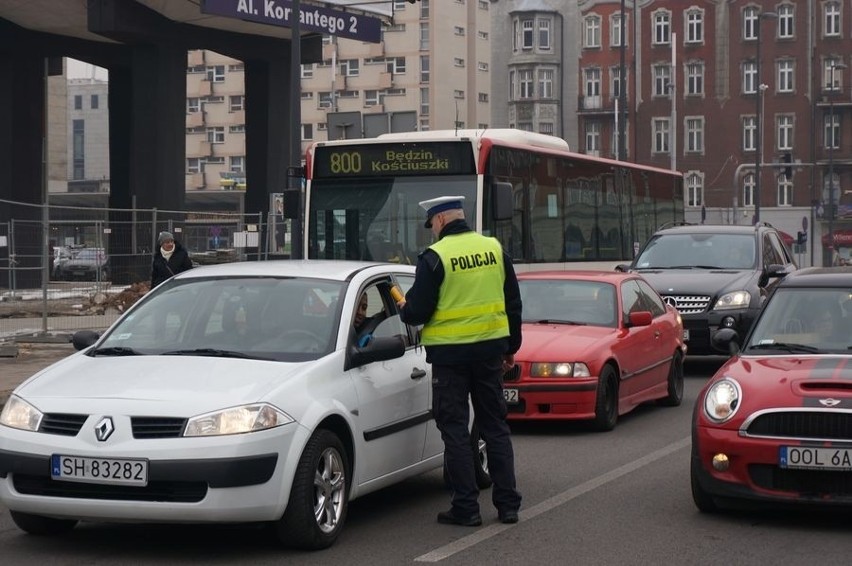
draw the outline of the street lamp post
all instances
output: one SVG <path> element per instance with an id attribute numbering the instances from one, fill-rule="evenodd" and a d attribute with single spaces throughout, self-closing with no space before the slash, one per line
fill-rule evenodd
<path id="1" fill-rule="evenodd" d="M 836 134 L 834 110 L 834 94 L 836 89 L 835 80 L 835 69 L 846 69 L 845 63 L 831 60 L 829 70 L 829 120 L 827 141 L 829 142 L 828 153 L 828 180 L 829 184 L 828 199 L 828 213 L 829 211 L 828 226 L 829 266 L 833 265 L 835 248 L 834 237 L 834 220 L 836 215 L 834 169 L 833 152 L 836 141 Z"/>
<path id="2" fill-rule="evenodd" d="M 763 124 L 762 126 L 763 115 L 763 92 L 766 87 L 762 84 L 761 67 L 761 28 L 763 19 L 777 17 L 777 13 L 773 12 L 762 12 L 757 15 L 755 26 L 756 50 L 756 63 L 755 67 L 756 75 L 755 87 L 756 109 L 756 142 L 754 198 L 755 213 L 754 218 L 755 225 L 760 222 L 761 182 L 762 150 Z"/>

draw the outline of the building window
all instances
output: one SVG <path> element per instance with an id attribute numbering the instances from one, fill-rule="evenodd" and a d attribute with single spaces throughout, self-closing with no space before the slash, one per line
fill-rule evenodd
<path id="1" fill-rule="evenodd" d="M 685 151 L 692 153 L 704 153 L 704 117 L 690 117 L 686 119 L 686 144 Z"/>
<path id="2" fill-rule="evenodd" d="M 703 177 L 700 173 L 692 172 L 686 176 L 686 206 L 691 207 L 700 207 L 704 204 L 703 197 Z"/>
<path id="3" fill-rule="evenodd" d="M 99 107 L 99 95 L 95 94 L 91 94 L 90 101 L 91 109 L 98 109 Z"/>
<path id="4" fill-rule="evenodd" d="M 622 22 L 620 13 L 611 16 L 610 21 L 610 46 L 615 47 L 621 47 Z M 630 44 L 627 40 L 627 35 L 625 32 L 625 45 Z"/>
<path id="5" fill-rule="evenodd" d="M 487 40 L 489 39 L 489 33 L 484 31 L 478 31 L 477 34 L 478 39 Z"/>
<path id="6" fill-rule="evenodd" d="M 669 96 L 669 87 L 671 80 L 671 70 L 669 64 L 659 64 L 653 66 L 653 73 L 654 77 L 653 88 L 653 95 L 660 97 Z"/>
<path id="7" fill-rule="evenodd" d="M 601 148 L 601 124 L 596 121 L 587 121 L 585 124 L 585 142 L 586 146 L 585 150 L 587 154 L 597 156 L 600 154 Z"/>
<path id="8" fill-rule="evenodd" d="M 743 151 L 756 151 L 756 136 L 757 132 L 756 123 L 756 116 L 747 116 L 743 118 Z"/>
<path id="9" fill-rule="evenodd" d="M 601 20 L 599 16 L 587 16 L 584 20 L 584 29 L 583 48 L 599 48 L 601 45 Z"/>
<path id="10" fill-rule="evenodd" d="M 364 106 L 366 107 L 375 106 L 380 104 L 379 94 L 379 90 L 364 90 Z"/>
<path id="11" fill-rule="evenodd" d="M 529 69 L 518 71 L 520 88 L 519 95 L 519 99 L 529 99 L 533 97 L 533 71 Z"/>
<path id="12" fill-rule="evenodd" d="M 454 34 L 458 36 L 465 36 L 465 28 L 461 26 L 454 26 Z"/>
<path id="13" fill-rule="evenodd" d="M 203 160 L 200 158 L 187 158 L 186 163 L 186 174 L 196 174 L 201 172 L 203 164 Z"/>
<path id="14" fill-rule="evenodd" d="M 430 83 L 430 55 L 420 55 L 420 82 L 426 84 Z"/>
<path id="15" fill-rule="evenodd" d="M 794 22 L 795 6 L 792 4 L 783 4 L 777 7 L 778 19 L 778 34 L 779 38 L 790 39 L 794 37 Z"/>
<path id="16" fill-rule="evenodd" d="M 652 15 L 653 29 L 653 45 L 666 45 L 670 43 L 671 26 L 670 21 L 671 16 L 669 11 L 659 10 Z"/>
<path id="17" fill-rule="evenodd" d="M 521 45 L 522 49 L 527 50 L 532 49 L 534 45 L 534 20 L 530 19 L 526 19 L 521 21 Z"/>
<path id="18" fill-rule="evenodd" d="M 539 133 L 550 135 L 554 135 L 554 127 L 553 123 L 547 122 L 541 122 L 539 125 Z"/>
<path id="19" fill-rule="evenodd" d="M 486 72 L 490 69 L 488 63 L 479 61 L 477 65 L 477 70 Z"/>
<path id="20" fill-rule="evenodd" d="M 703 22 L 704 11 L 692 9 L 686 12 L 686 34 L 685 43 L 702 43 L 704 40 L 703 31 L 704 33 Z"/>
<path id="21" fill-rule="evenodd" d="M 406 61 L 405 57 L 391 57 L 386 60 L 387 66 L 387 72 L 394 74 L 402 74 L 406 72 Z"/>
<path id="22" fill-rule="evenodd" d="M 480 92 L 478 94 L 478 102 L 485 103 L 489 102 L 489 97 L 488 93 Z"/>
<path id="23" fill-rule="evenodd" d="M 243 124 L 237 124 L 235 125 L 230 125 L 229 128 L 229 133 L 245 133 L 245 125 Z"/>
<path id="24" fill-rule="evenodd" d="M 686 65 L 686 94 L 693 96 L 700 96 L 704 94 L 703 85 L 704 87 L 704 66 L 703 62 L 693 62 Z"/>
<path id="25" fill-rule="evenodd" d="M 508 100 L 513 102 L 516 98 L 515 93 L 516 93 L 515 82 L 515 71 L 510 71 L 509 74 L 508 86 L 509 90 L 508 95 Z"/>
<path id="26" fill-rule="evenodd" d="M 554 70 L 550 69 L 541 69 L 538 71 L 539 87 L 539 97 L 542 99 L 551 99 L 555 96 L 553 94 Z"/>
<path id="27" fill-rule="evenodd" d="M 74 95 L 74 109 L 77 110 L 82 110 L 82 95 Z"/>
<path id="28" fill-rule="evenodd" d="M 826 148 L 839 149 L 841 116 L 835 112 L 833 113 L 829 113 L 824 116 L 824 135 L 823 146 Z"/>
<path id="29" fill-rule="evenodd" d="M 551 43 L 551 19 L 542 18 L 537 20 L 538 26 L 538 46 L 539 50 L 546 51 L 550 50 L 552 46 Z"/>
<path id="30" fill-rule="evenodd" d="M 841 13 L 840 2 L 834 1 L 824 3 L 823 35 L 827 37 L 841 36 L 841 31 L 840 27 L 841 21 Z"/>
<path id="31" fill-rule="evenodd" d="M 777 176 L 778 185 L 777 186 L 778 201 L 777 202 L 778 206 L 792 206 L 792 201 L 793 185 L 792 181 L 787 179 L 783 173 Z"/>
<path id="32" fill-rule="evenodd" d="M 742 88 L 744 94 L 753 94 L 757 92 L 757 71 L 756 62 L 752 61 L 743 63 L 743 83 Z"/>
<path id="33" fill-rule="evenodd" d="M 187 113 L 196 113 L 200 111 L 200 99 L 197 97 L 188 97 L 187 100 Z"/>
<path id="34" fill-rule="evenodd" d="M 759 8 L 755 6 L 747 6 L 743 11 L 743 39 L 748 40 L 757 40 L 757 29 Z"/>
<path id="35" fill-rule="evenodd" d="M 359 76 L 360 72 L 360 63 L 359 59 L 347 59 L 340 62 L 340 71 L 341 75 L 348 77 L 354 77 Z"/>
<path id="36" fill-rule="evenodd" d="M 310 91 L 301 91 L 300 98 L 303 100 L 311 100 L 313 99 L 313 95 L 314 93 Z"/>
<path id="37" fill-rule="evenodd" d="M 652 126 L 653 128 L 652 151 L 655 153 L 669 153 L 669 141 L 670 137 L 669 133 L 670 129 L 670 120 L 667 118 L 654 118 Z"/>
<path id="38" fill-rule="evenodd" d="M 754 207 L 755 177 L 753 173 L 750 173 L 745 175 L 743 181 L 743 194 L 742 203 L 744 207 Z"/>
<path id="39" fill-rule="evenodd" d="M 823 90 L 830 91 L 838 91 L 843 83 L 843 69 L 836 66 L 842 64 L 842 60 L 837 58 L 828 58 L 823 60 Z M 832 78 L 833 73 L 834 85 L 831 84 Z M 831 71 L 834 66 L 834 72 Z"/>
<path id="40" fill-rule="evenodd" d="M 585 80 L 585 95 L 587 99 L 586 104 L 588 108 L 600 107 L 601 85 L 601 70 L 598 68 L 589 68 L 584 70 Z"/>
<path id="41" fill-rule="evenodd" d="M 313 77 L 314 73 L 314 67 L 312 63 L 306 64 L 301 64 L 301 79 L 309 79 Z"/>
<path id="42" fill-rule="evenodd" d="M 793 92 L 794 88 L 794 62 L 791 60 L 782 60 L 777 63 L 778 82 L 777 87 L 777 92 Z"/>
<path id="43" fill-rule="evenodd" d="M 794 124 L 794 117 L 791 115 L 781 115 L 777 117 L 777 150 L 792 150 L 793 146 Z"/>
<path id="44" fill-rule="evenodd" d="M 76 119 L 72 121 L 72 168 L 72 180 L 81 180 L 85 179 L 85 121 L 81 119 Z"/>
<path id="45" fill-rule="evenodd" d="M 207 133 L 207 140 L 209 143 L 216 144 L 224 143 L 225 137 L 224 127 L 208 127 L 206 131 Z"/>
<path id="46" fill-rule="evenodd" d="M 453 91 L 455 100 L 456 99 L 463 99 L 465 98 L 465 94 L 463 90 L 459 90 L 457 89 Z"/>
<path id="47" fill-rule="evenodd" d="M 245 172 L 245 156 L 230 156 L 230 164 L 229 168 L 231 172 L 240 173 Z M 304 131 L 304 124 L 303 126 L 303 133 Z M 306 139 L 312 139 L 310 138 L 303 138 Z"/>
<path id="48" fill-rule="evenodd" d="M 225 82 L 225 65 L 217 65 L 215 66 L 207 66 L 207 80 L 211 82 Z"/>
<path id="49" fill-rule="evenodd" d="M 529 122 L 525 121 L 523 122 L 519 122 L 517 125 L 517 129 L 524 131 L 531 132 L 533 131 L 532 124 L 532 122 Z"/>
<path id="50" fill-rule="evenodd" d="M 430 112 L 430 93 L 428 88 L 420 88 L 420 116 L 429 116 Z"/>
<path id="51" fill-rule="evenodd" d="M 331 92 L 318 92 L 318 108 L 332 108 L 333 104 L 333 96 Z"/>
<path id="52" fill-rule="evenodd" d="M 420 22 L 420 51 L 428 51 L 430 47 L 430 30 L 428 22 Z"/>
<path id="53" fill-rule="evenodd" d="M 620 66 L 615 66 L 610 69 L 610 91 L 612 99 L 617 99 L 620 97 L 621 91 L 620 70 L 621 72 Z"/>
<path id="54" fill-rule="evenodd" d="M 229 111 L 232 112 L 240 111 L 244 109 L 244 95 L 230 95 L 229 98 Z"/>
<path id="55" fill-rule="evenodd" d="M 457 67 L 463 68 L 465 67 L 465 63 L 463 58 L 454 58 L 454 66 Z"/>

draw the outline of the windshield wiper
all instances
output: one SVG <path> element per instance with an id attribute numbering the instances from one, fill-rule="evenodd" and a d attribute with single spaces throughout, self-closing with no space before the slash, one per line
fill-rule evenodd
<path id="1" fill-rule="evenodd" d="M 104 355 L 105 356 L 130 356 L 141 355 L 141 353 L 129 347 L 105 347 L 93 350 L 89 355 L 94 356 Z"/>
<path id="2" fill-rule="evenodd" d="M 748 350 L 771 350 L 775 349 L 779 350 L 783 350 L 794 353 L 796 352 L 817 353 L 821 352 L 821 349 L 816 347 L 802 344 L 792 343 L 777 342 L 773 343 L 756 344 L 748 347 Z"/>
<path id="3" fill-rule="evenodd" d="M 549 319 L 541 319 L 533 322 L 539 324 L 557 324 L 572 325 L 585 326 L 589 323 L 569 320 Z"/>
<path id="4" fill-rule="evenodd" d="M 246 359 L 271 360 L 271 358 L 264 357 L 253 355 L 238 351 L 209 348 L 197 348 L 195 349 L 189 349 L 169 351 L 163 353 L 162 355 L 179 355 L 218 357 L 225 357 Z"/>

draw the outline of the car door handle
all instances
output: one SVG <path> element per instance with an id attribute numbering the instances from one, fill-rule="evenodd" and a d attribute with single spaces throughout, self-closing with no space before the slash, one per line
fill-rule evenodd
<path id="1" fill-rule="evenodd" d="M 410 376 L 412 380 L 414 380 L 419 379 L 425 377 L 427 373 L 426 370 L 420 369 L 415 367 L 412 372 Z"/>

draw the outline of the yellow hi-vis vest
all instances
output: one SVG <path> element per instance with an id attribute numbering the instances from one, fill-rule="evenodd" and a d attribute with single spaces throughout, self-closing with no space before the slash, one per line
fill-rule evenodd
<path id="1" fill-rule="evenodd" d="M 440 289 L 437 307 L 431 319 L 424 325 L 421 337 L 425 346 L 475 343 L 509 336 L 508 318 L 506 314 L 503 289 L 505 277 L 502 248 L 495 238 L 481 236 L 473 231 L 460 234 L 446 236 L 429 247 L 439 255 L 444 268 L 445 277 Z"/>

